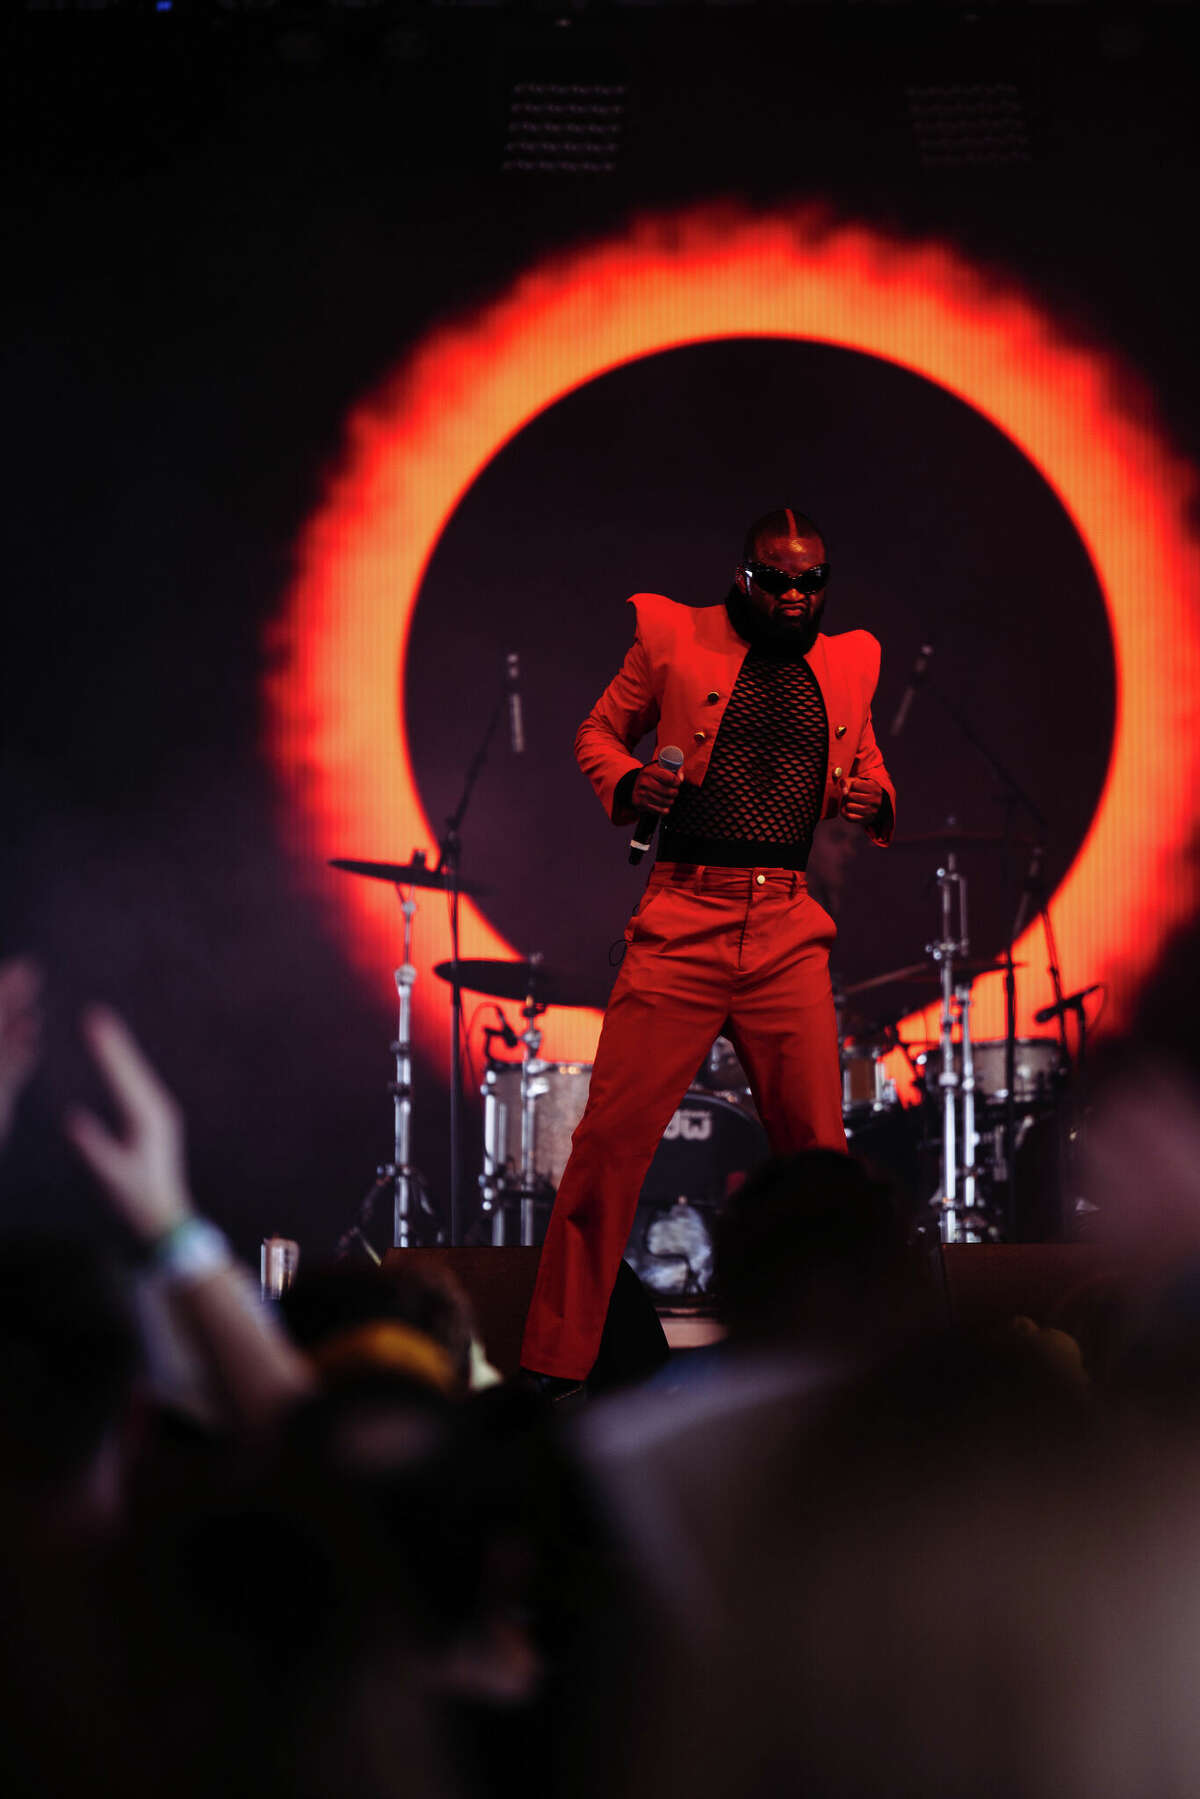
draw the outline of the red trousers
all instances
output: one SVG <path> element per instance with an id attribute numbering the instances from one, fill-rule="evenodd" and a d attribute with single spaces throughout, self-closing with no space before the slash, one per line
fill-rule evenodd
<path id="1" fill-rule="evenodd" d="M 733 869 L 670 863 L 657 866 L 625 932 L 626 954 L 608 1005 L 590 1083 L 590 1094 L 552 1210 L 525 1330 L 521 1363 L 540 1372 L 582 1380 L 595 1359 L 620 1261 L 631 1229 L 640 1191 L 662 1134 L 716 1036 L 728 1035 L 742 1062 L 773 1150 L 778 1155 L 813 1146 L 845 1149 L 835 1017 L 827 959 L 837 929 L 828 915 L 808 894 L 804 874 L 771 868 Z"/>

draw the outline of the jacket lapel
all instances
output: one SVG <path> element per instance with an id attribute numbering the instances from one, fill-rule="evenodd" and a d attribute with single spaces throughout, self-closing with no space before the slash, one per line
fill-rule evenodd
<path id="1" fill-rule="evenodd" d="M 827 717 L 827 749 L 826 782 L 827 791 L 834 766 L 842 766 L 843 773 L 848 772 L 846 757 L 840 753 L 848 742 L 852 747 L 857 741 L 857 730 L 852 734 L 845 727 L 850 723 L 848 702 L 850 697 L 838 660 L 829 655 L 829 638 L 819 634 L 816 642 L 805 657 L 821 690 Z M 837 735 L 838 724 L 843 726 L 842 736 Z"/>

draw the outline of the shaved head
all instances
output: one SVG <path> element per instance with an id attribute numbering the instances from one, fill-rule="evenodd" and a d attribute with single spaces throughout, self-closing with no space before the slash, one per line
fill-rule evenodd
<path id="1" fill-rule="evenodd" d="M 813 520 L 798 510 L 782 506 L 764 514 L 751 525 L 746 534 L 743 555 L 748 560 L 755 560 L 760 540 L 767 537 L 804 541 L 818 540 L 823 550 L 826 543 L 819 528 Z"/>

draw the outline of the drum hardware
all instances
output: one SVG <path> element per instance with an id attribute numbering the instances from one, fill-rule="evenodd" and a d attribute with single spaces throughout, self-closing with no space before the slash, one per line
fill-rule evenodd
<path id="1" fill-rule="evenodd" d="M 591 1070 L 589 1063 L 549 1063 L 528 1055 L 520 1062 L 490 1061 L 481 1088 L 484 1105 L 484 1171 L 480 1178 L 484 1209 L 492 1218 L 492 1242 L 503 1245 L 507 1234 L 507 1213 L 516 1205 L 534 1208 L 524 1213 L 524 1233 L 532 1242 L 537 1240 L 538 1209 L 550 1207 L 570 1152 L 572 1134 L 586 1106 Z"/>
<path id="2" fill-rule="evenodd" d="M 939 1187 L 931 1202 L 939 1217 L 939 1233 L 943 1243 L 978 1241 L 981 1222 L 974 1217 L 978 1202 L 978 1145 L 975 1111 L 975 1073 L 970 1021 L 972 975 L 966 965 L 969 954 L 966 878 L 957 866 L 955 849 L 950 849 L 936 873 L 940 913 L 940 937 L 926 947 L 936 967 L 941 989 L 939 1087 L 941 1098 L 942 1132 Z M 956 1024 L 960 1033 L 957 1045 L 954 1036 Z"/>
<path id="3" fill-rule="evenodd" d="M 893 1108 L 899 1104 L 895 1083 L 886 1074 L 885 1059 L 895 1045 L 883 1039 L 868 1039 L 864 1041 L 848 1041 L 842 1045 L 841 1059 L 843 1119 L 848 1122 L 859 1119 L 865 1114 L 879 1113 Z"/>
<path id="4" fill-rule="evenodd" d="M 484 1213 L 490 1215 L 493 1245 L 503 1246 L 507 1232 L 506 1211 L 515 1204 L 520 1207 L 519 1242 L 530 1247 L 537 1242 L 537 1212 L 552 1205 L 561 1166 L 551 1181 L 539 1165 L 538 1103 L 548 1094 L 547 1072 L 557 1066 L 541 1062 L 539 1054 L 543 1034 L 536 1021 L 551 1004 L 567 1006 L 604 1005 L 604 998 L 577 976 L 548 968 L 539 952 L 519 960 L 485 959 L 448 960 L 435 965 L 434 973 L 445 982 L 457 981 L 459 988 L 509 1000 L 521 998 L 525 1030 L 518 1036 L 508 1027 L 484 1030 L 488 1042 L 498 1034 L 523 1045 L 521 1063 L 498 1062 L 489 1055 L 481 1093 L 484 1103 L 484 1167 L 478 1178 Z M 511 1099 L 497 1089 L 515 1072 L 520 1082 L 516 1114 L 520 1124 L 517 1144 L 511 1141 Z M 582 1114 L 582 1105 L 571 1126 Z"/>
<path id="5" fill-rule="evenodd" d="M 458 973 L 463 983 L 512 998 L 517 988 L 523 989 L 522 1015 L 526 1026 L 518 1036 L 501 1016 L 501 1029 L 485 1031 L 489 1046 L 485 1076 L 481 1091 L 484 1103 L 484 1167 L 479 1179 L 483 1211 L 491 1217 L 493 1246 L 504 1246 L 507 1232 L 507 1214 L 514 1204 L 519 1207 L 519 1243 L 530 1248 L 538 1242 L 537 1213 L 550 1208 L 567 1154 L 553 1170 L 539 1165 L 549 1145 L 539 1140 L 539 1103 L 550 1094 L 552 1066 L 539 1058 L 543 1036 L 538 1021 L 553 994 L 561 1004 L 570 981 L 549 972 L 537 952 L 520 962 L 461 962 Z M 519 1063 L 498 1062 L 490 1056 L 490 1041 L 498 1034 L 513 1048 L 519 1042 L 523 1053 Z M 512 1144 L 511 1099 L 516 1098 L 517 1142 Z M 450 978 L 449 964 L 440 964 L 434 971 L 442 978 Z M 516 1076 L 516 1095 L 504 1093 Z"/>
<path id="6" fill-rule="evenodd" d="M 410 1160 L 413 1104 L 411 1034 L 412 990 L 418 975 L 412 956 L 413 922 L 417 909 L 416 888 L 444 886 L 443 881 L 427 866 L 424 852 L 414 850 L 410 864 L 363 863 L 338 859 L 329 864 L 342 871 L 390 881 L 395 887 L 403 918 L 403 963 L 393 972 L 398 998 L 397 1036 L 388 1046 L 394 1061 L 394 1079 L 387 1085 L 393 1108 L 393 1160 L 377 1167 L 375 1180 L 364 1197 L 354 1223 L 339 1242 L 339 1253 L 346 1253 L 355 1239 L 373 1255 L 362 1229 L 371 1216 L 377 1196 L 390 1184 L 393 1192 L 393 1247 L 411 1247 L 415 1242 L 415 1214 L 418 1208 L 430 1216 L 434 1215 L 424 1178 Z"/>
<path id="7" fill-rule="evenodd" d="M 927 946 L 941 985 L 940 1036 L 938 1047 L 925 1057 L 927 1089 L 932 1068 L 940 1101 L 941 1127 L 938 1188 L 931 1203 L 936 1209 L 943 1243 L 994 1240 L 1001 1235 L 999 1223 L 989 1217 L 983 1195 L 1002 1183 L 1007 1187 L 1007 1227 L 1015 1223 L 1016 1152 L 1033 1119 L 1020 1129 L 1017 1106 L 1039 1105 L 1048 1097 L 1063 1065 L 1058 1048 L 1049 1039 L 1016 1040 L 1016 963 L 1009 948 L 997 962 L 981 964 L 969 958 L 966 880 L 951 848 L 937 870 L 941 933 L 939 940 Z M 971 1032 L 972 983 L 978 974 L 994 969 L 1005 974 L 1006 1038 L 976 1045 Z M 1040 890 L 1042 847 L 1035 844 L 1030 872 L 1014 926 L 1014 937 L 1024 929 L 1031 894 Z M 1004 1107 L 1003 1124 L 995 1124 L 995 1110 Z M 979 1130 L 981 1109 L 985 1131 Z M 1043 903 L 1043 921 L 1050 928 Z"/>
<path id="8" fill-rule="evenodd" d="M 1014 1079 L 1010 1071 L 1016 1033 L 1016 978 L 1011 946 L 1019 940 L 1033 911 L 1042 919 L 1050 975 L 1056 1002 L 1062 1002 L 1062 987 L 1044 872 L 1048 825 L 1045 814 L 978 731 L 967 710 L 942 686 L 932 683 L 929 691 L 964 739 L 988 764 L 1001 788 L 1006 811 L 1006 828 L 1002 834 L 962 831 L 955 817 L 948 817 L 940 832 L 923 834 L 925 847 L 940 847 L 949 877 L 956 876 L 955 858 L 957 851 L 990 846 L 1019 847 L 1030 850 L 1028 869 L 1004 955 L 1007 1044 L 1009 1064 L 1006 1162 L 1012 1175 L 1015 1171 L 1012 1139 L 1015 1128 Z M 946 1193 L 947 1179 L 954 1180 L 953 1160 L 944 1142 L 941 1190 L 935 1201 L 943 1206 L 943 1241 L 960 1240 L 944 1231 L 957 1229 L 956 1192 Z M 942 1020 L 944 1045 L 949 1049 L 953 977 L 943 978 Z M 1015 1188 L 1010 1179 L 1008 1194 L 1008 1222 L 1011 1227 L 1017 1218 Z M 1016 834 L 1011 826 L 1018 813 L 1032 828 L 1034 836 Z M 939 1080 L 945 1084 L 953 1079 L 952 1063 L 946 1054 Z M 953 1109 L 954 1090 L 944 1085 L 943 1096 L 948 1120 Z M 963 1089 L 964 1129 L 967 1115 L 973 1113 L 973 1094 Z M 892 840 L 904 847 L 922 848 L 922 836 Z M 964 1047 L 964 1072 L 970 1053 L 969 1040 Z M 1065 1023 L 1061 1024 L 1063 1045 L 1066 1051 Z M 943 916 L 945 920 L 945 892 L 943 888 Z M 939 886 L 944 875 L 939 868 Z"/>
<path id="9" fill-rule="evenodd" d="M 723 1094 L 749 1094 L 748 1078 L 732 1043 L 726 1036 L 718 1036 L 714 1041 L 692 1083 L 693 1087 Z"/>
<path id="10" fill-rule="evenodd" d="M 954 969 L 955 950 L 949 924 L 951 886 L 961 880 L 955 861 L 957 852 L 989 847 L 1018 847 L 1030 850 L 1028 867 L 1003 961 L 1006 1008 L 1006 1106 L 1004 1163 L 1008 1173 L 1008 1225 L 1016 1222 L 1016 1077 L 1013 1068 L 1017 1030 L 1016 980 L 1012 949 L 1035 913 L 1042 921 L 1048 966 L 1056 1007 L 1063 1006 L 1063 993 L 1045 875 L 1048 824 L 1044 813 L 979 733 L 965 707 L 935 681 L 929 691 L 966 742 L 985 759 L 1000 786 L 1006 810 L 1006 828 L 1002 833 L 963 831 L 951 816 L 940 831 L 893 838 L 893 848 L 938 848 L 944 859 L 938 873 L 942 902 L 942 946 L 949 954 L 950 966 L 939 956 L 942 991 L 942 1053 L 938 1079 L 944 1114 L 941 1179 L 935 1199 L 943 1241 L 956 1241 L 960 1224 L 954 1134 L 956 1101 L 962 1093 L 964 1137 L 974 1136 L 974 1073 L 969 1036 L 969 1002 L 964 1018 L 963 1073 L 957 1074 L 952 1059 L 953 1007 L 958 1000 L 965 968 Z M 962 912 L 958 958 L 966 955 L 965 890 L 960 889 Z M 1035 835 L 1017 835 L 1011 827 L 1019 815 Z M 1065 1015 L 1058 1011 L 1064 1061 L 1067 1049 Z M 964 1189 L 974 1189 L 977 1172 L 964 1171 Z M 976 1153 L 972 1144 L 963 1158 L 970 1169 Z"/>
<path id="11" fill-rule="evenodd" d="M 442 967 L 451 987 L 451 1070 L 450 1093 L 449 1196 L 446 1240 L 453 1245 L 460 1241 L 462 1186 L 461 1120 L 462 1104 L 462 963 L 459 954 L 459 913 L 461 896 L 481 897 L 484 888 L 461 880 L 461 831 L 474 788 L 485 764 L 493 735 L 512 694 L 510 657 L 481 740 L 467 770 L 458 805 L 448 817 L 438 846 L 439 858 L 435 868 L 428 868 L 424 852 L 415 852 L 410 865 L 338 859 L 332 865 L 352 874 L 391 882 L 399 890 L 409 885 L 433 888 L 448 893 L 451 957 Z M 396 1104 L 411 1105 L 411 1062 L 407 1019 L 410 994 L 401 986 L 401 1027 L 398 1034 Z M 394 1245 L 401 1248 L 410 1242 L 411 1190 L 405 1205 L 397 1196 Z M 395 1177 L 411 1183 L 416 1177 L 398 1147 L 393 1167 L 400 1171 Z M 363 1205 L 368 1205 L 383 1180 L 383 1171 Z M 407 948 L 405 966 L 411 968 Z"/>
<path id="12" fill-rule="evenodd" d="M 849 1136 L 849 1121 L 887 1109 L 898 1102 L 894 1084 L 888 1080 L 883 1062 L 895 1040 L 889 1029 L 849 1011 L 846 1002 L 847 990 L 834 978 L 832 985 L 839 1068 L 842 1089 L 841 1112 Z"/>
<path id="13" fill-rule="evenodd" d="M 1005 1118 L 1001 1117 L 994 1122 L 986 1121 L 981 1134 L 982 1157 L 993 1180 L 1002 1183 L 1009 1181 L 1011 1174 L 1008 1145 L 1009 1135 Z M 1012 1154 L 1014 1158 L 1020 1154 L 1029 1135 L 1038 1122 L 1038 1115 L 1026 1112 L 1018 1118 L 1017 1127 L 1012 1137 Z"/>

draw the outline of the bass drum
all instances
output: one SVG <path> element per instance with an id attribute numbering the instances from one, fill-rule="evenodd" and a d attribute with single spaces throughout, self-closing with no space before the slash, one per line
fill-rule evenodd
<path id="1" fill-rule="evenodd" d="M 748 1099 L 691 1089 L 668 1124 L 644 1184 L 624 1257 L 658 1302 L 694 1304 L 710 1298 L 713 1290 L 713 1219 L 724 1202 L 769 1153 L 766 1134 Z"/>

